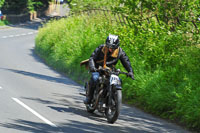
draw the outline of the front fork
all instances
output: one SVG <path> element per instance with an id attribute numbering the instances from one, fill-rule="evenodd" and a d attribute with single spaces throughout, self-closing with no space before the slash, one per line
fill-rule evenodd
<path id="1" fill-rule="evenodd" d="M 108 98 L 108 106 L 111 107 L 112 106 L 112 102 L 113 94 L 114 96 L 116 91 L 117 93 L 117 90 L 122 90 L 122 89 L 121 85 L 113 86 L 115 85 L 110 85 L 108 89 L 109 93 Z"/>
<path id="2" fill-rule="evenodd" d="M 113 96 L 112 91 L 112 87 L 114 86 L 110 85 L 108 89 L 109 93 L 108 98 L 108 106 L 110 107 L 112 104 L 112 94 Z"/>

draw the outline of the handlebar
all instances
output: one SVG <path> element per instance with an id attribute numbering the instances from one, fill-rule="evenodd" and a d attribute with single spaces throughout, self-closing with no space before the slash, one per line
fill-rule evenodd
<path id="1" fill-rule="evenodd" d="M 127 77 L 128 75 L 128 73 L 126 72 L 121 72 L 121 71 L 118 73 L 126 75 Z"/>
<path id="2" fill-rule="evenodd" d="M 132 74 L 131 76 L 129 73 L 125 72 L 121 72 L 120 69 L 116 69 L 115 67 L 109 68 L 108 66 L 107 68 L 99 67 L 99 69 L 96 69 L 96 72 L 103 73 L 106 75 L 110 75 L 109 76 L 112 74 L 118 75 L 123 74 L 127 76 L 128 77 L 133 78 L 131 79 L 135 80 Z"/>
<path id="3" fill-rule="evenodd" d="M 119 70 L 121 69 L 111 68 L 113 69 L 107 68 L 101 68 L 97 69 L 97 72 L 105 72 L 111 74 L 117 74 L 115 75 L 123 74 L 127 76 L 128 77 L 129 76 L 127 72 L 123 72 Z"/>

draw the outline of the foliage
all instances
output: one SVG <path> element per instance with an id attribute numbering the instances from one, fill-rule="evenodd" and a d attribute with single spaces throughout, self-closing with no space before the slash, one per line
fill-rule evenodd
<path id="1" fill-rule="evenodd" d="M 91 9 L 103 7 L 106 8 L 110 8 L 110 5 L 114 4 L 116 1 L 114 0 L 72 0 L 72 2 L 70 4 L 71 10 L 74 11 L 78 11 L 82 10 Z"/>
<path id="2" fill-rule="evenodd" d="M 36 11 L 43 8 L 47 8 L 49 4 L 50 1 L 53 1 L 51 0 L 6 0 L 2 8 L 3 12 L 7 14 L 16 14 L 25 13 L 27 12 Z"/>
<path id="3" fill-rule="evenodd" d="M 168 19 L 173 18 L 178 18 L 183 20 L 187 19 L 188 20 L 196 20 L 199 15 L 200 10 L 199 5 L 200 5 L 200 1 L 194 0 L 150 0 L 117 0 L 118 4 L 116 5 L 122 5 L 120 6 L 115 6 L 114 9 L 121 12 L 125 13 L 131 17 L 141 18 L 157 14 L 162 21 L 168 21 Z"/>
<path id="4" fill-rule="evenodd" d="M 2 11 L 5 13 L 14 13 L 12 14 L 17 13 L 17 14 L 21 12 L 26 12 L 27 11 L 26 4 L 27 0 L 6 0 L 2 8 Z"/>
<path id="5" fill-rule="evenodd" d="M 192 21 L 193 20 L 197 21 L 197 20 L 200 15 L 200 9 L 199 4 L 200 6 L 200 1 L 194 0 L 143 0 L 74 0 L 70 3 L 72 11 L 77 11 L 90 9 L 95 8 L 106 8 L 111 9 L 114 11 L 123 13 L 130 18 L 141 19 L 156 15 L 157 15 L 160 20 L 167 23 L 171 23 L 169 20 L 173 18 L 173 23 L 178 23 L 177 17 L 180 20 L 188 20 Z"/>
<path id="6" fill-rule="evenodd" d="M 0 9 L 2 7 L 5 1 L 6 0 L 0 0 Z"/>
<path id="7" fill-rule="evenodd" d="M 199 67 L 200 59 L 200 54 L 199 56 L 200 49 L 195 46 L 199 42 L 195 40 L 190 40 L 191 36 L 179 30 L 170 33 L 166 25 L 160 25 L 153 22 L 149 24 L 144 22 L 145 27 L 142 27 L 136 24 L 135 28 L 120 26 L 115 23 L 111 23 L 105 20 L 108 19 L 101 15 L 97 15 L 95 16 L 90 16 L 90 19 L 86 16 L 71 17 L 67 19 L 62 19 L 58 21 L 53 21 L 49 23 L 43 28 L 40 29 L 36 41 L 36 50 L 38 54 L 46 60 L 48 64 L 65 73 L 80 83 L 88 79 L 89 75 L 85 69 L 79 66 L 80 61 L 87 59 L 95 48 L 100 44 L 104 43 L 106 36 L 110 33 L 117 34 L 120 36 L 121 46 L 126 52 L 129 57 L 135 73 L 135 82 L 125 77 L 121 77 L 123 80 L 123 91 L 124 99 L 141 107 L 150 112 L 172 119 L 177 119 L 185 123 L 190 127 L 198 128 L 200 124 L 199 117 L 200 112 L 199 109 L 200 71 Z M 124 70 L 121 64 L 118 64 L 118 68 Z M 184 29 L 185 27 L 181 26 L 176 29 Z M 143 30 L 148 26 L 148 30 Z M 199 36 L 197 33 L 193 36 Z"/>
<path id="8" fill-rule="evenodd" d="M 109 8 L 126 14 L 131 18 L 136 18 L 147 17 L 153 13 L 158 14 L 160 20 L 160 24 L 153 18 L 148 21 L 142 21 L 141 25 L 137 22 L 131 27 L 125 25 L 121 26 L 115 22 L 108 21 L 109 19 L 100 14 L 88 17 L 84 15 L 80 16 L 73 16 L 68 18 L 50 22 L 45 27 L 40 29 L 36 41 L 36 52 L 52 66 L 56 69 L 65 73 L 73 78 L 73 79 L 82 83 L 88 79 L 89 75 L 85 69 L 79 66 L 80 61 L 87 59 L 95 48 L 104 42 L 106 37 L 110 33 L 120 35 L 120 44 L 123 49 L 128 55 L 134 70 L 136 80 L 134 81 L 122 76 L 123 84 L 123 92 L 124 100 L 128 101 L 129 103 L 137 105 L 145 110 L 161 116 L 167 118 L 181 122 L 188 127 L 196 129 L 198 132 L 200 129 L 200 123 L 199 119 L 200 115 L 200 65 L 200 48 L 198 47 L 200 43 L 200 36 L 192 23 L 185 22 L 181 22 L 181 25 L 167 22 L 164 16 L 171 17 L 173 18 L 178 16 L 181 19 L 195 20 L 199 13 L 198 1 L 190 0 L 191 1 L 181 0 L 168 1 L 164 0 L 153 1 L 147 0 L 116 0 L 115 3 Z M 78 1 L 74 0 L 72 4 L 78 4 L 73 6 L 75 12 L 77 6 L 80 10 L 96 7 L 105 7 L 107 0 L 99 1 L 81 0 L 79 4 Z M 117 67 L 124 70 L 120 62 Z M 171 30 L 173 25 L 176 30 Z M 197 22 L 198 29 L 200 25 Z M 90 5 L 93 1 L 94 3 Z"/>
<path id="9" fill-rule="evenodd" d="M 1 19 L 0 24 L 0 26 L 2 26 L 10 24 L 8 21 L 4 20 L 2 21 Z"/>

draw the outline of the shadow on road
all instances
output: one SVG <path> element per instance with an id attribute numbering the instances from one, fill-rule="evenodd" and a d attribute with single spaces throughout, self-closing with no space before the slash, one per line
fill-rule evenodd
<path id="1" fill-rule="evenodd" d="M 101 122 L 105 122 L 106 124 L 106 120 L 98 119 L 104 117 L 102 114 L 94 113 L 95 114 L 89 113 L 87 112 L 84 106 L 80 105 L 83 104 L 82 98 L 79 96 L 67 95 L 63 95 L 63 98 L 55 100 L 46 100 L 39 98 L 34 98 L 24 97 L 20 97 L 23 99 L 35 101 L 39 103 L 47 105 L 46 107 L 47 107 L 60 113 L 73 113 L 71 114 L 82 116 L 87 118 L 93 120 Z M 72 103 L 71 99 L 75 100 Z M 54 95 L 55 97 L 55 94 Z M 69 99 L 71 100 L 68 100 Z"/>
<path id="2" fill-rule="evenodd" d="M 178 132 L 173 130 L 161 130 L 160 125 L 156 125 L 152 123 L 143 123 L 136 121 L 133 122 L 136 123 L 130 126 L 127 126 L 127 120 L 123 125 L 117 124 L 118 125 L 113 124 L 113 125 L 106 123 L 106 121 L 98 121 L 98 125 L 97 123 L 87 122 L 82 122 L 78 120 L 74 119 L 75 120 L 65 120 L 68 122 L 64 123 L 56 123 L 57 127 L 52 127 L 46 124 L 38 122 L 34 122 L 20 119 L 16 120 L 12 120 L 14 121 L 11 123 L 0 123 L 0 126 L 7 128 L 10 128 L 15 129 L 21 131 L 37 133 L 61 133 L 59 132 L 68 133 L 81 133 L 85 132 L 102 133 L 108 133 L 112 132 L 119 133 L 165 133 L 182 133 L 182 131 Z M 78 111 L 75 113 L 79 113 L 81 115 L 85 114 L 84 115 L 89 118 L 95 120 L 93 121 L 100 120 L 100 116 L 95 116 L 95 114 L 92 115 L 82 110 L 78 110 L 73 108 L 68 109 L 64 108 L 61 108 L 49 107 L 58 111 L 64 110 L 66 112 L 71 112 Z M 150 126 L 145 126 L 148 124 Z"/>
<path id="3" fill-rule="evenodd" d="M 44 80 L 52 82 L 65 84 L 68 85 L 75 85 L 75 82 L 74 82 L 70 80 L 65 77 L 59 77 L 59 78 L 46 75 L 34 73 L 33 72 L 29 72 L 21 70 L 10 69 L 4 68 L 0 68 L 1 69 L 5 70 L 19 74 L 26 76 L 32 77 L 38 79 Z"/>
<path id="4" fill-rule="evenodd" d="M 8 128 L 15 129 L 21 131 L 23 131 L 35 133 L 51 133 L 60 131 L 58 129 L 58 128 L 50 126 L 46 124 L 42 123 L 29 121 L 20 119 L 16 120 L 13 120 L 13 123 L 5 123 L 7 124 L 0 123 L 0 126 Z"/>
<path id="5" fill-rule="evenodd" d="M 54 97 L 49 100 L 39 98 L 21 97 L 23 99 L 35 101 L 42 104 L 48 108 L 54 110 L 58 113 L 62 113 L 67 116 L 62 119 L 66 119 L 66 122 L 62 123 L 54 123 L 59 127 L 51 127 L 47 124 L 34 122 L 25 120 L 15 120 L 11 123 L 0 123 L 0 126 L 8 128 L 11 128 L 22 131 L 34 132 L 41 133 L 39 132 L 50 133 L 57 132 L 72 133 L 70 132 L 77 133 L 89 132 L 104 133 L 108 133 L 112 132 L 119 133 L 125 132 L 136 133 L 186 133 L 185 131 L 171 124 L 164 122 L 161 119 L 155 118 L 148 114 L 142 112 L 137 109 L 131 107 L 125 106 L 122 107 L 120 116 L 115 124 L 111 124 L 107 123 L 106 119 L 103 115 L 96 112 L 92 114 L 87 112 L 84 106 L 82 101 L 82 97 L 76 94 L 70 95 L 55 93 L 51 94 Z M 70 114 L 75 116 L 69 119 L 66 117 Z M 81 121 L 77 118 L 86 119 Z"/>
<path id="6" fill-rule="evenodd" d="M 31 51 L 30 56 L 32 56 L 35 60 L 36 61 L 41 63 L 45 63 L 43 59 L 42 61 L 42 58 L 41 58 L 36 54 L 35 49 L 30 49 L 30 53 Z M 49 66 L 49 68 L 50 68 L 50 67 Z"/>
<path id="7" fill-rule="evenodd" d="M 13 123 L 8 123 L 4 124 L 0 123 L 0 126 L 8 128 L 16 129 L 16 130 L 28 132 L 37 133 L 74 133 L 82 133 L 86 132 L 97 133 L 107 133 L 112 131 L 107 129 L 109 128 L 108 126 L 104 126 L 90 123 L 86 122 L 81 122 L 74 120 L 67 123 L 61 123 L 57 126 L 59 127 L 52 127 L 48 125 L 43 123 L 35 122 L 19 119 L 18 120 L 14 120 Z M 122 127 L 121 128 L 117 128 L 119 129 L 113 132 L 118 133 L 126 132 Z M 136 130 L 131 133 L 137 133 L 142 131 Z"/>

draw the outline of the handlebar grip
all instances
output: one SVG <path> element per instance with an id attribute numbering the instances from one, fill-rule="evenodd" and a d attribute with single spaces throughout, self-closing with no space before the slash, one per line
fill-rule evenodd
<path id="1" fill-rule="evenodd" d="M 120 74 L 126 74 L 124 75 L 128 76 L 128 73 L 126 72 L 120 72 Z"/>

